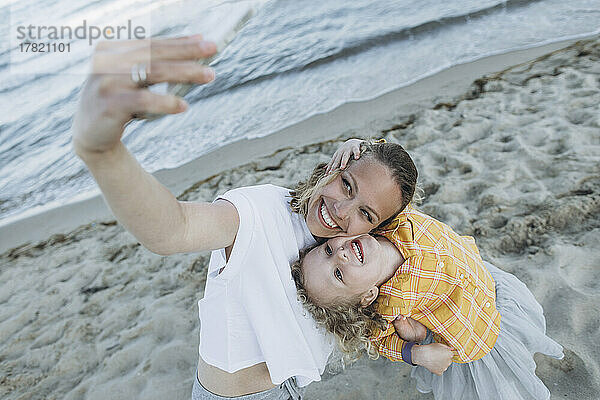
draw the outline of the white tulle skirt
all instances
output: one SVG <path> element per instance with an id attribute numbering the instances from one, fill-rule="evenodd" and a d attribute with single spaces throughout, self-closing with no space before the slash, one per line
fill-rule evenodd
<path id="1" fill-rule="evenodd" d="M 532 355 L 537 352 L 559 359 L 563 357 L 562 347 L 547 336 L 543 309 L 526 286 L 512 274 L 505 272 L 486 262 L 485 264 L 496 282 L 496 306 L 501 316 L 501 327 L 499 336 L 492 351 L 479 360 L 468 363 L 453 363 L 442 376 L 436 376 L 421 366 L 413 367 L 411 376 L 417 380 L 417 389 L 423 393 L 433 392 L 435 400 L 479 399 L 483 400 L 500 399 L 507 400 L 530 399 L 550 399 L 550 392 L 535 374 L 536 365 Z M 431 335 L 425 340 L 431 342 Z"/>

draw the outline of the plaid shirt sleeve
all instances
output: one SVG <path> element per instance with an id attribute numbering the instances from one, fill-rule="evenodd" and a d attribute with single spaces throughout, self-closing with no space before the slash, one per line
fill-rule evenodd
<path id="1" fill-rule="evenodd" d="M 392 324 L 388 322 L 386 330 L 378 330 L 378 332 L 371 340 L 378 350 L 379 354 L 393 361 L 403 361 L 402 356 L 402 349 L 407 342 L 400 338 Z"/>

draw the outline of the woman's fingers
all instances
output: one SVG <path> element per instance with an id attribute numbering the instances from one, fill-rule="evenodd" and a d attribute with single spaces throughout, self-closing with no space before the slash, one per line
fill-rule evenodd
<path id="1" fill-rule="evenodd" d="M 159 38 L 153 38 L 129 40 L 122 40 L 116 41 L 104 40 L 97 43 L 96 50 L 107 51 L 105 50 L 128 49 L 132 49 L 144 46 L 149 46 L 151 42 L 169 44 L 174 44 L 189 41 L 200 41 L 204 37 L 200 34 L 191 35 L 178 37 L 158 39 Z"/>
<path id="2" fill-rule="evenodd" d="M 147 71 L 147 80 L 148 84 L 153 84 L 163 82 L 204 84 L 212 81 L 215 77 L 215 73 L 213 69 L 193 61 L 171 62 L 161 61 L 151 63 Z"/>
<path id="3" fill-rule="evenodd" d="M 142 63 L 147 65 L 163 61 L 192 61 L 213 56 L 216 52 L 216 45 L 212 42 L 201 40 L 199 35 L 185 38 L 167 39 L 150 39 L 137 41 L 119 42 L 102 42 L 97 45 L 92 60 L 92 74 L 127 74 L 134 64 Z"/>
<path id="4" fill-rule="evenodd" d="M 111 41 L 101 42 L 96 46 L 92 58 L 92 70 L 82 90 L 78 108 L 73 124 L 73 142 L 81 152 L 102 152 L 113 148 L 120 141 L 126 122 L 135 116 L 147 113 L 158 114 L 175 114 L 186 110 L 188 104 L 177 96 L 156 94 L 140 86 L 161 82 L 207 83 L 214 79 L 214 73 L 211 68 L 199 65 L 195 62 L 198 58 L 209 57 L 217 51 L 214 43 L 203 41 L 200 35 L 193 36 L 167 39 L 150 39 L 130 41 Z"/>
<path id="5" fill-rule="evenodd" d="M 132 91 L 126 93 L 120 94 L 120 102 L 131 115 L 137 115 L 145 113 L 168 114 L 174 114 L 182 112 L 187 109 L 187 103 L 182 99 L 173 95 L 160 95 L 145 89 Z"/>
<path id="6" fill-rule="evenodd" d="M 209 41 L 197 40 L 189 40 L 166 42 L 168 41 L 152 41 L 129 52 L 127 57 L 132 63 L 165 60 L 195 60 L 203 58 L 207 58 L 215 54 L 217 49 L 215 43 Z"/>

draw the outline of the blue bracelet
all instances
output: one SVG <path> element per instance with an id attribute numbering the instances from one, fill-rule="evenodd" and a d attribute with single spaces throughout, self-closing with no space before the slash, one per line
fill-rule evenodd
<path id="1" fill-rule="evenodd" d="M 402 348 L 401 353 L 402 359 L 407 363 L 413 366 L 417 366 L 412 361 L 412 349 L 415 344 L 417 344 L 417 342 L 405 342 L 405 343 Z"/>

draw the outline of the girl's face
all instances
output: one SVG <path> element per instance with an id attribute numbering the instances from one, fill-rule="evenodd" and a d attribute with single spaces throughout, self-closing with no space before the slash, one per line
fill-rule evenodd
<path id="1" fill-rule="evenodd" d="M 343 235 L 348 236 L 368 233 L 382 222 L 396 214 L 400 208 L 402 199 L 400 190 L 387 167 L 369 158 L 360 158 L 344 170 L 332 181 L 314 194 L 310 199 L 306 219 L 307 224 L 312 234 L 318 237 L 328 238 Z"/>
<path id="2" fill-rule="evenodd" d="M 309 295 L 323 305 L 331 305 L 340 301 L 349 302 L 359 301 L 364 307 L 375 300 L 378 294 L 378 286 L 387 280 L 391 265 L 398 261 L 385 245 L 386 238 L 376 237 L 367 234 L 356 237 L 339 237 L 333 238 L 311 250 L 303 259 L 302 268 L 304 279 L 304 285 Z"/>

